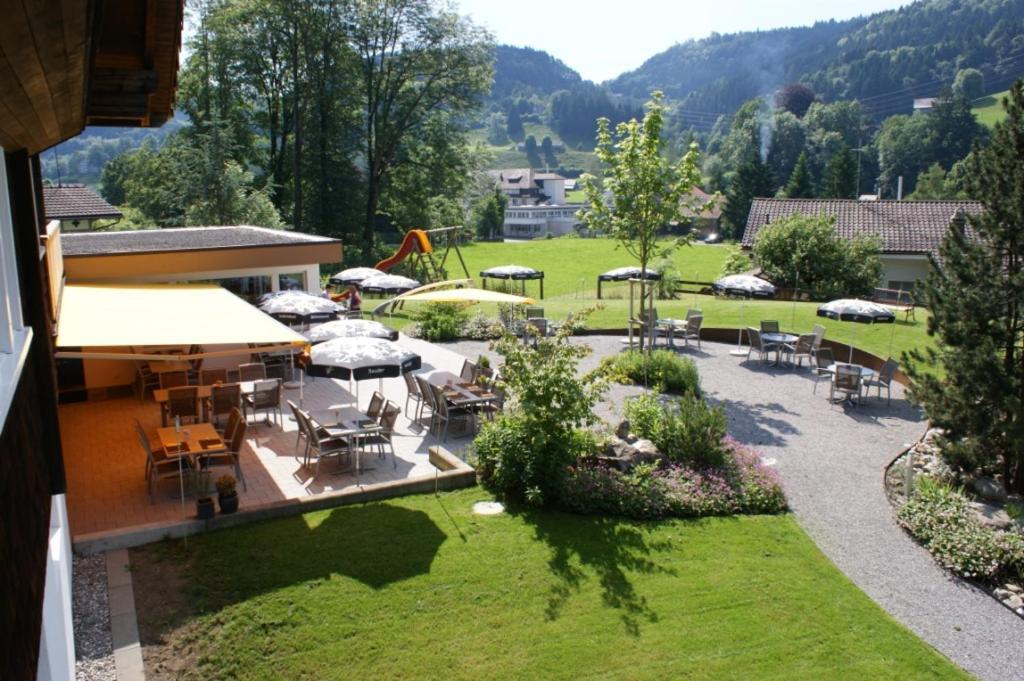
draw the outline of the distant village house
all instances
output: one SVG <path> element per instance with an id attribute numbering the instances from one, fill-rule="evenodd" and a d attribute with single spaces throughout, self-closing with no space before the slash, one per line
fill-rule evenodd
<path id="1" fill-rule="evenodd" d="M 59 220 L 61 232 L 86 232 L 99 227 L 112 225 L 124 217 L 122 212 L 110 204 L 90 188 L 80 184 L 64 184 L 43 187 L 45 214 L 47 220 Z"/>

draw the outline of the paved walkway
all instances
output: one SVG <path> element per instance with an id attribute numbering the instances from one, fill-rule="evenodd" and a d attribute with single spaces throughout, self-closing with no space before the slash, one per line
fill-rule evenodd
<path id="1" fill-rule="evenodd" d="M 926 426 L 919 412 L 906 403 L 901 389 L 895 387 L 891 406 L 873 399 L 858 408 L 828 405 L 828 384 L 822 380 L 815 395 L 809 372 L 773 366 L 728 355 L 733 346 L 705 343 L 702 352 L 692 347 L 682 352 L 696 360 L 708 399 L 725 405 L 732 436 L 761 450 L 765 456 L 776 461 L 790 505 L 803 528 L 842 571 L 885 610 L 967 671 L 984 680 L 1007 681 L 1024 679 L 1024 621 L 983 592 L 951 578 L 934 564 L 929 554 L 909 538 L 896 523 L 883 489 L 883 469 L 902 448 L 922 436 Z M 622 350 L 621 337 L 594 336 L 577 339 L 595 349 L 580 368 L 593 368 L 601 357 Z M 624 398 L 640 389 L 616 385 L 609 393 L 603 416 L 611 421 L 619 417 Z M 451 347 L 472 358 L 487 350 L 484 343 L 462 342 Z"/>

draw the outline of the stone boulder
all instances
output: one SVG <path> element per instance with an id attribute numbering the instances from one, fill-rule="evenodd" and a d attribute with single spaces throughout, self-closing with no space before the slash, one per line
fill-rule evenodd
<path id="1" fill-rule="evenodd" d="M 616 428 L 615 433 L 616 437 L 620 439 L 626 439 L 630 433 L 631 425 L 628 419 L 623 419 Z"/>
<path id="2" fill-rule="evenodd" d="M 607 443 L 601 453 L 597 458 L 604 463 L 614 467 L 623 472 L 629 472 L 636 464 L 655 462 L 663 458 L 653 442 L 643 439 L 637 439 L 632 444 L 622 439 L 616 438 Z"/>
<path id="3" fill-rule="evenodd" d="M 992 478 L 986 477 L 979 477 L 973 481 L 972 486 L 976 494 L 985 501 L 1002 502 L 1006 500 L 1007 496 L 1007 492 L 1004 486 L 998 481 Z"/>
<path id="4" fill-rule="evenodd" d="M 985 503 L 979 502 L 970 502 L 969 506 L 978 520 L 987 527 L 997 530 L 1005 530 L 1011 528 L 1014 522 L 1010 515 L 1000 507 Z"/>

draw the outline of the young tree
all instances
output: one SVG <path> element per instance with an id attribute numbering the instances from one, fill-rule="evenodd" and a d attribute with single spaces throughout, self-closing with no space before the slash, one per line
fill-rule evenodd
<path id="1" fill-rule="evenodd" d="M 836 153 L 832 155 L 827 165 L 822 185 L 822 198 L 852 199 L 857 197 L 857 162 L 853 152 L 845 142 Z"/>
<path id="2" fill-rule="evenodd" d="M 473 218 L 475 231 L 479 238 L 490 239 L 501 233 L 504 222 L 504 213 L 507 203 L 507 196 L 496 188 L 489 193 L 482 196 L 473 207 Z"/>
<path id="3" fill-rule="evenodd" d="M 946 173 L 939 163 L 934 163 L 926 170 L 921 172 L 917 177 L 914 192 L 906 198 L 912 200 L 930 200 L 951 198 L 946 195 Z"/>
<path id="4" fill-rule="evenodd" d="M 388 175 L 394 166 L 402 163 L 407 149 L 416 139 L 424 125 L 438 114 L 444 114 L 452 120 L 461 120 L 476 109 L 490 86 L 492 73 L 492 49 L 489 35 L 466 19 L 436 6 L 431 0 L 360 0 L 354 4 L 350 37 L 359 62 L 364 124 L 364 157 L 366 181 L 366 203 L 361 248 L 366 255 L 373 252 L 377 212 Z"/>
<path id="5" fill-rule="evenodd" d="M 1004 103 L 1008 118 L 995 127 L 991 145 L 983 149 L 976 146 L 972 153 L 971 188 L 984 205 L 984 214 L 954 220 L 941 246 L 940 256 L 920 289 L 921 300 L 929 308 L 928 333 L 938 341 L 935 347 L 906 353 L 903 359 L 911 380 L 911 396 L 922 405 L 933 424 L 946 430 L 949 446 L 944 450 L 950 463 L 961 470 L 972 471 L 978 467 L 1000 471 L 1008 488 L 1024 493 L 1024 353 L 1024 241 L 1020 230 L 1024 217 L 1024 81 L 1016 81 Z M 944 376 L 933 371 L 940 364 Z"/>
<path id="6" fill-rule="evenodd" d="M 753 199 L 759 197 L 769 197 L 775 194 L 775 186 L 771 173 L 758 154 L 754 153 L 739 167 L 727 193 L 723 213 L 727 237 L 738 238 L 742 236 Z"/>
<path id="7" fill-rule="evenodd" d="M 507 123 L 504 116 L 498 112 L 494 112 L 489 116 L 487 126 L 487 141 L 494 146 L 502 146 L 508 143 L 509 139 L 507 132 Z"/>
<path id="8" fill-rule="evenodd" d="M 663 94 L 656 90 L 646 105 L 647 111 L 641 123 L 635 119 L 618 125 L 613 136 L 606 118 L 598 119 L 595 153 L 605 168 L 603 187 L 589 174 L 582 177 L 587 208 L 582 211 L 582 218 L 589 228 L 602 231 L 617 239 L 626 251 L 636 258 L 640 267 L 645 268 L 664 250 L 658 247 L 658 235 L 670 222 L 685 220 L 684 209 L 691 208 L 691 189 L 700 182 L 700 161 L 696 144 L 675 164 L 670 164 L 663 154 L 665 142 L 662 136 L 664 121 Z"/>
<path id="9" fill-rule="evenodd" d="M 814 198 L 814 182 L 807 161 L 806 154 L 801 152 L 791 175 L 783 191 L 787 198 Z"/>
<path id="10" fill-rule="evenodd" d="M 957 71 L 953 87 L 954 91 L 963 95 L 968 101 L 980 98 L 984 93 L 984 76 L 980 70 L 973 68 L 968 68 Z"/>

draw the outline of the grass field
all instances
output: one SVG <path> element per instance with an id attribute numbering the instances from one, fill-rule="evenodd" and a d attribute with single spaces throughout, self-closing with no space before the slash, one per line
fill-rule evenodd
<path id="1" fill-rule="evenodd" d="M 512 141 L 500 146 L 490 145 L 486 138 L 486 129 L 471 130 L 468 137 L 471 144 L 480 146 L 489 155 L 486 169 L 521 168 L 529 167 L 526 152 L 515 150 L 516 143 Z M 583 151 L 569 148 L 565 152 L 557 153 L 555 167 L 578 168 L 590 171 L 595 171 L 599 165 L 593 151 Z M 545 125 L 528 122 L 524 124 L 524 138 L 533 134 L 539 148 L 545 135 L 557 141 L 558 136 Z M 542 161 L 544 155 L 540 152 Z"/>
<path id="2" fill-rule="evenodd" d="M 972 110 L 976 117 L 979 123 L 990 128 L 1005 118 L 1006 113 L 1001 104 L 1002 98 L 1008 95 L 1008 91 L 1001 92 L 977 99 L 972 102 Z"/>
<path id="3" fill-rule="evenodd" d="M 552 319 L 560 319 L 570 312 L 599 304 L 603 306 L 592 314 L 588 323 L 590 328 L 625 329 L 629 313 L 628 284 L 605 284 L 603 301 L 596 298 L 596 278 L 598 274 L 620 266 L 635 264 L 631 256 L 609 239 L 566 239 L 562 238 L 514 243 L 475 243 L 462 248 L 470 275 L 476 278 L 481 270 L 497 265 L 518 264 L 545 271 L 545 315 Z M 783 301 L 743 301 L 682 293 L 677 300 L 658 301 L 657 308 L 662 317 L 683 317 L 688 308 L 700 308 L 704 314 L 706 327 L 735 328 L 755 326 L 763 319 L 778 319 L 786 330 L 808 332 L 817 322 L 827 327 L 826 338 L 855 345 L 881 357 L 899 357 L 903 351 L 928 345 L 932 341 L 926 334 L 927 312 L 918 308 L 915 321 L 873 326 L 828 320 L 815 316 L 819 303 L 795 303 Z M 711 282 L 720 275 L 722 267 L 735 246 L 696 244 L 676 250 L 673 260 L 683 279 Z M 410 321 L 408 313 L 397 313 L 389 322 L 399 329 Z M 450 277 L 463 276 L 457 263 L 449 259 L 447 266 Z M 539 288 L 535 282 L 528 282 L 526 294 L 537 297 Z"/>
<path id="4" fill-rule="evenodd" d="M 475 489 L 448 494 L 415 496 L 264 522 L 131 550 L 132 570 L 148 679 L 882 679 L 965 679 L 966 675 L 892 619 L 851 583 L 819 551 L 789 515 L 643 523 L 542 511 L 479 518 L 469 508 L 485 494 Z"/>

